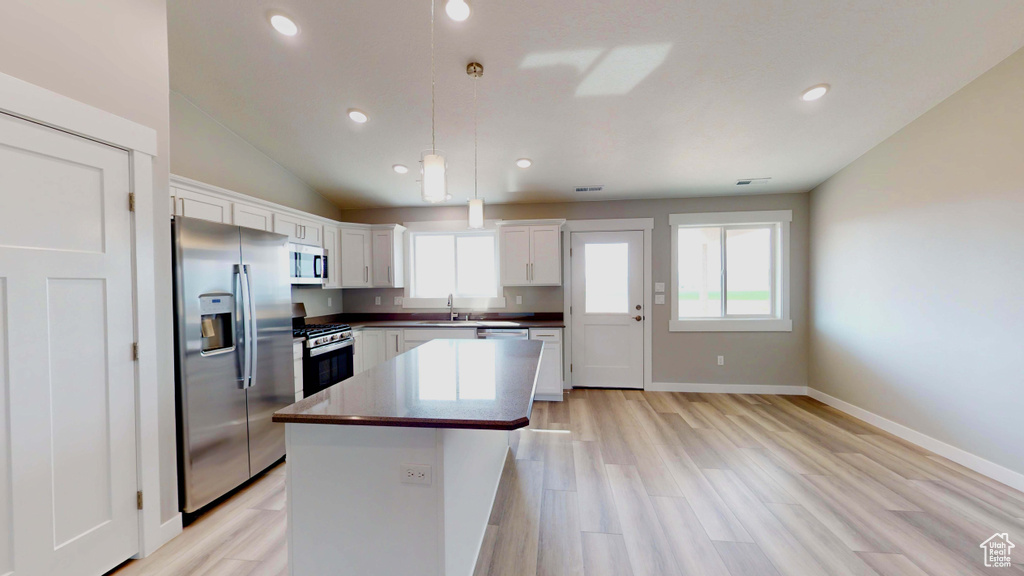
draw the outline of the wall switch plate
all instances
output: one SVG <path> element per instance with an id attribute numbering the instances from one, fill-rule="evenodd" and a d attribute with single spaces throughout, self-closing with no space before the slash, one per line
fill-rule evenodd
<path id="1" fill-rule="evenodd" d="M 330 307 L 332 306 L 332 299 L 333 298 L 329 297 L 327 299 L 327 306 Z"/>
<path id="2" fill-rule="evenodd" d="M 717 364 L 720 366 L 724 366 L 725 361 L 724 360 L 724 356 L 720 355 L 717 358 Z"/>
<path id="3" fill-rule="evenodd" d="M 516 298 L 516 303 L 517 305 L 521 305 L 522 303 L 522 297 L 521 295 L 517 295 Z"/>
<path id="4" fill-rule="evenodd" d="M 376 296 L 375 299 L 375 305 L 377 305 L 377 306 L 381 305 L 382 300 L 380 296 Z"/>
<path id="5" fill-rule="evenodd" d="M 432 471 L 431 466 L 427 465 L 411 464 L 402 464 L 400 467 L 400 478 L 402 483 L 411 484 L 431 485 L 432 481 Z"/>
<path id="6" fill-rule="evenodd" d="M 655 292 L 658 293 L 664 293 L 665 291 L 665 286 L 666 286 L 664 282 L 656 282 L 655 285 Z"/>
<path id="7" fill-rule="evenodd" d="M 654 298 L 654 303 L 657 304 L 665 304 L 665 295 L 663 294 L 656 294 Z"/>
<path id="8" fill-rule="evenodd" d="M 394 305 L 397 306 L 402 306 L 403 302 L 403 297 L 397 296 L 395 297 L 394 298 Z"/>

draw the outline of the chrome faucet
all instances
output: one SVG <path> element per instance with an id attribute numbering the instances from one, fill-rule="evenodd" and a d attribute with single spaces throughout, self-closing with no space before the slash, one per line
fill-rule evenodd
<path id="1" fill-rule="evenodd" d="M 457 320 L 457 315 L 454 311 L 453 298 L 453 294 L 450 293 L 448 296 L 447 306 L 449 309 L 449 318 L 451 322 Z"/>

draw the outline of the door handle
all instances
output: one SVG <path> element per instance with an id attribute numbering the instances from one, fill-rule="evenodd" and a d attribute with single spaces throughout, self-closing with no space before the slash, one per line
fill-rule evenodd
<path id="1" fill-rule="evenodd" d="M 251 350 L 248 388 L 252 387 L 257 373 L 258 355 L 257 318 L 255 301 L 253 297 L 253 292 L 251 276 L 251 269 L 249 265 L 244 265 L 245 276 L 248 287 L 249 313 L 249 334 Z"/>
<path id="2" fill-rule="evenodd" d="M 239 283 L 241 288 L 241 309 L 243 329 L 242 338 L 244 346 L 242 365 L 242 377 L 238 388 L 244 389 L 248 387 L 251 375 L 251 361 L 250 334 L 251 328 L 249 314 L 249 285 L 246 276 L 247 267 L 235 265 L 236 275 L 239 279 Z"/>
<path id="3" fill-rule="evenodd" d="M 391 277 L 391 267 L 390 264 L 387 268 L 387 282 L 390 284 L 392 282 Z"/>
<path id="4" fill-rule="evenodd" d="M 634 317 L 634 320 L 639 322 L 642 321 L 643 317 L 639 315 L 638 315 Z"/>
<path id="5" fill-rule="evenodd" d="M 368 266 L 364 266 L 364 283 L 369 283 Z"/>

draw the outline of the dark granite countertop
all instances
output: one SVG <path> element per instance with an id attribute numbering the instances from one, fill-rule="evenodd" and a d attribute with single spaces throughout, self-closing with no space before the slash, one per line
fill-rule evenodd
<path id="1" fill-rule="evenodd" d="M 564 321 L 531 320 L 525 319 L 523 320 L 472 320 L 468 321 L 460 320 L 456 321 L 436 320 L 390 320 L 349 322 L 350 326 L 354 329 L 371 328 L 564 328 Z"/>
<path id="2" fill-rule="evenodd" d="M 365 328 L 450 328 L 454 327 L 475 328 L 565 328 L 562 313 L 472 313 L 473 321 L 460 321 L 456 324 L 449 322 L 447 313 L 423 312 L 421 313 L 352 313 L 306 318 L 307 324 L 318 323 L 346 323 L 356 329 Z"/>
<path id="3" fill-rule="evenodd" d="M 305 399 L 276 413 L 273 418 L 275 422 L 317 424 L 510 430 L 525 427 L 529 422 L 543 342 L 522 340 L 433 340 Z"/>

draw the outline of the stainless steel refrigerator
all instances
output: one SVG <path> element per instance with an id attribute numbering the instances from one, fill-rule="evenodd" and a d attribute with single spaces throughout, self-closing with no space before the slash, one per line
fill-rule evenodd
<path id="1" fill-rule="evenodd" d="M 173 223 L 179 482 L 179 497 L 182 511 L 192 513 L 232 490 L 283 457 L 285 449 L 283 425 L 271 422 L 274 412 L 294 402 L 290 286 L 288 270 L 288 238 L 284 235 L 176 216 Z"/>

